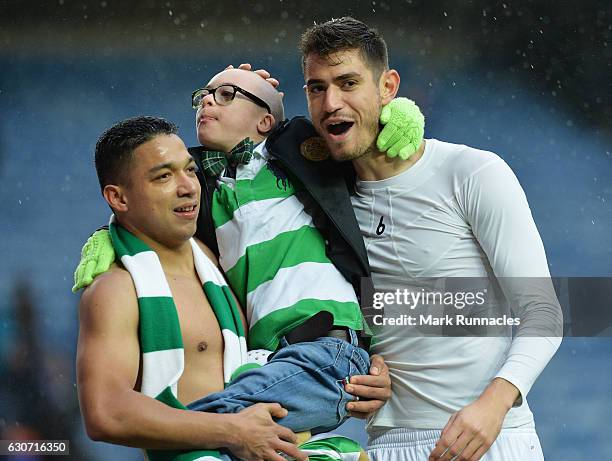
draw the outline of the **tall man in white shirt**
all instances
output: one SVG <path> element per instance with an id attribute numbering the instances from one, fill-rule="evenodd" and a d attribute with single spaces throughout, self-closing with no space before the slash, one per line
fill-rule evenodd
<path id="1" fill-rule="evenodd" d="M 531 337 L 434 337 L 400 336 L 384 328 L 374 340 L 373 351 L 383 356 L 391 370 L 393 396 L 368 424 L 372 460 L 486 460 L 523 461 L 544 459 L 525 396 L 560 344 L 561 311 L 550 283 L 543 283 L 535 297 L 522 292 L 516 278 L 550 277 L 544 249 L 520 183 L 505 162 L 493 153 L 431 139 L 425 140 L 409 159 L 390 158 L 376 147 L 380 109 L 397 95 L 401 76 L 389 67 L 386 46 L 380 34 L 353 18 L 343 18 L 312 26 L 303 35 L 301 45 L 308 108 L 315 128 L 326 142 L 335 161 L 352 161 L 356 176 L 355 191 L 350 200 L 366 245 L 375 290 L 394 290 L 419 277 L 489 277 L 500 285 L 505 297 L 519 306 L 525 330 L 538 318 L 553 326 L 551 334 L 535 334 Z"/>

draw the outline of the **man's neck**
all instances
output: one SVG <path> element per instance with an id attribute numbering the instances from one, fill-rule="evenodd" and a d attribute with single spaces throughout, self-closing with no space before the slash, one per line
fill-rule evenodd
<path id="1" fill-rule="evenodd" d="M 194 274 L 195 270 L 195 265 L 193 255 L 193 251 L 188 240 L 179 246 L 174 248 L 158 245 L 152 248 L 157 254 L 160 260 L 162 267 L 167 275 L 190 276 Z"/>
<path id="2" fill-rule="evenodd" d="M 354 160 L 353 164 L 358 178 L 363 181 L 375 181 L 387 179 L 397 175 L 411 168 L 422 157 L 425 147 L 425 141 L 424 139 L 415 153 L 405 160 L 398 157 L 390 158 L 384 153 L 375 148 L 371 151 Z"/>

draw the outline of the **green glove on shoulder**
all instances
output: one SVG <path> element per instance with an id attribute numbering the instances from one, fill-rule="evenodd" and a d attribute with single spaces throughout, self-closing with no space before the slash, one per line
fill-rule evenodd
<path id="1" fill-rule="evenodd" d="M 380 117 L 380 122 L 384 127 L 377 139 L 377 148 L 382 152 L 386 152 L 387 156 L 393 158 L 397 156 L 404 160 L 408 159 L 412 155 L 417 151 L 422 142 L 424 134 L 425 119 L 419 108 L 414 101 L 403 97 L 393 99 L 388 105 L 383 107 Z"/>
<path id="2" fill-rule="evenodd" d="M 93 233 L 88 239 L 81 251 L 81 259 L 74 273 L 74 285 L 71 290 L 75 292 L 90 285 L 95 277 L 107 271 L 115 260 L 116 256 L 111 240 L 110 233 L 107 229 L 102 229 Z"/>

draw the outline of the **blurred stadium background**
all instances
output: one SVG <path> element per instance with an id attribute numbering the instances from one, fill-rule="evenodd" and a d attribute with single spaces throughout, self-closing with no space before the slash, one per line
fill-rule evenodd
<path id="1" fill-rule="evenodd" d="M 115 121 L 138 114 L 162 116 L 177 122 L 188 145 L 196 144 L 190 92 L 229 63 L 250 62 L 271 71 L 281 82 L 288 116 L 306 114 L 297 44 L 300 33 L 313 22 L 350 14 L 380 29 L 389 44 L 391 65 L 402 74 L 401 95 L 415 99 L 427 117 L 426 136 L 496 151 L 512 166 L 524 188 L 546 248 L 553 276 L 612 276 L 612 19 L 609 1 L 554 2 L 550 1 L 347 1 L 325 2 L 292 0 L 204 1 L 141 0 L 126 3 L 110 0 L 29 2 L 0 0 L 0 219 L 2 264 L 0 270 L 0 438 L 50 438 L 71 440 L 71 460 L 141 459 L 139 451 L 88 441 L 79 416 L 74 373 L 78 296 L 69 292 L 81 245 L 94 229 L 108 220 L 109 211 L 101 199 L 93 166 L 93 148 L 98 135 Z M 612 338 L 566 338 L 559 351 L 535 385 L 529 397 L 547 460 L 612 459 L 609 431 L 612 426 Z M 343 430 L 365 442 L 362 423 L 351 420 Z"/>

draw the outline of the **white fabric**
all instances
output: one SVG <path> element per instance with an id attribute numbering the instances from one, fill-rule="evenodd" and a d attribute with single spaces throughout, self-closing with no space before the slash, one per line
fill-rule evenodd
<path id="1" fill-rule="evenodd" d="M 377 433 L 369 440 L 367 453 L 372 461 L 427 461 L 430 454 L 440 437 L 441 430 L 415 430 L 400 428 Z M 532 425 L 531 427 L 510 428 L 502 429 L 497 439 L 481 459 L 481 461 L 543 461 L 544 459 L 539 439 L 535 430 Z"/>
<path id="2" fill-rule="evenodd" d="M 184 353 L 183 349 L 169 349 L 157 351 L 149 352 L 142 354 L 143 366 L 143 370 L 156 370 L 147 374 L 148 379 L 142 380 L 141 393 L 150 397 L 155 398 L 165 389 L 170 385 L 175 396 L 177 395 L 177 384 L 181 376 L 184 369 Z"/>
<path id="3" fill-rule="evenodd" d="M 549 277 L 543 245 L 535 225 L 524 193 L 514 174 L 501 158 L 492 153 L 429 139 L 422 158 L 402 174 L 380 181 L 357 181 L 357 192 L 352 201 L 369 257 L 374 285 L 377 290 L 393 290 L 405 287 L 411 279 L 422 277 L 538 277 Z M 376 338 L 372 351 L 383 355 L 391 371 L 393 393 L 390 400 L 369 423 L 369 431 L 376 427 L 405 427 L 427 429 L 442 429 L 452 414 L 476 399 L 495 376 L 500 376 L 514 384 L 523 395 L 523 404 L 509 411 L 503 427 L 515 427 L 534 421 L 525 398 L 535 380 L 557 349 L 561 338 L 539 338 L 469 337 L 417 337 L 404 334 L 397 335 L 397 330 L 388 329 Z M 505 296 L 514 300 L 528 313 L 536 311 L 561 324 L 561 312 L 550 282 L 546 287 L 548 298 L 523 299 L 512 284 L 500 281 Z M 380 224 L 381 216 L 385 227 L 382 235 Z"/>
<path id="4" fill-rule="evenodd" d="M 129 271 L 139 297 L 173 297 L 163 271 L 159 270 L 160 263 L 157 254 L 152 251 L 139 252 L 133 256 L 125 255 L 121 258 L 121 262 Z"/>
<path id="5" fill-rule="evenodd" d="M 262 200 L 255 200 L 245 204 L 235 211 L 232 219 L 216 229 L 216 233 L 220 254 L 219 263 L 224 270 L 230 270 L 249 247 L 271 240 L 282 233 L 297 230 L 305 226 L 313 227 L 312 217 L 305 212 L 303 206 L 295 195 L 290 197 L 277 198 Z M 258 227 L 249 225 L 253 219 L 257 219 Z"/>
<path id="6" fill-rule="evenodd" d="M 263 283 L 247 295 L 247 318 L 251 329 L 258 321 L 271 313 L 287 308 L 304 299 L 331 300 L 338 302 L 355 302 L 356 297 L 354 289 L 338 271 L 334 266 L 328 263 L 305 262 L 294 266 L 279 269 L 273 279 Z M 299 286 L 291 282 L 299 279 Z M 279 300 L 283 301 L 279 305 Z"/>

